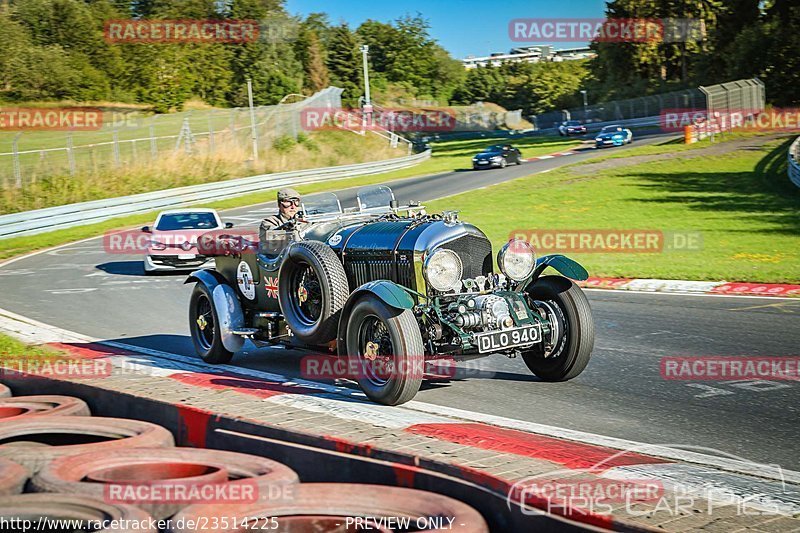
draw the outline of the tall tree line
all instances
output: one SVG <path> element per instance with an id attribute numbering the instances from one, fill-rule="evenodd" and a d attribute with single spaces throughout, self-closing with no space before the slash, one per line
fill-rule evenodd
<path id="1" fill-rule="evenodd" d="M 614 0 L 607 2 L 607 16 L 615 18 L 691 18 L 700 21 L 699 34 L 685 42 L 612 43 L 592 43 L 597 56 L 590 64 L 592 77 L 587 83 L 596 97 L 603 99 L 636 96 L 673 89 L 713 84 L 742 78 L 759 77 L 766 85 L 768 101 L 781 106 L 800 104 L 800 7 L 797 0 L 665 0 L 657 2 L 650 0 Z"/>
<path id="2" fill-rule="evenodd" d="M 213 105 L 241 106 L 247 103 L 245 78 L 252 78 L 255 104 L 274 104 L 290 93 L 312 93 L 332 84 L 344 88 L 345 103 L 356 105 L 363 91 L 359 45 L 368 44 L 371 48 L 371 82 L 376 94 L 447 101 L 464 76 L 463 67 L 430 37 L 427 22 L 420 17 L 404 17 L 392 23 L 368 21 L 355 30 L 343 24 L 332 24 L 325 14 L 315 13 L 303 19 L 287 15 L 282 0 L 179 0 L 0 0 L 0 101 L 58 100 L 139 102 L 151 105 L 158 111 L 181 108 L 186 101 L 195 97 Z M 262 23 L 259 40 L 240 44 L 207 43 L 155 44 L 120 44 L 106 41 L 103 24 L 110 19 L 254 19 Z"/>

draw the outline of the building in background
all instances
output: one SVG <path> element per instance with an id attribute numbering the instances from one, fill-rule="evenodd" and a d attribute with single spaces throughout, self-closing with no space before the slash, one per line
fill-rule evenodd
<path id="1" fill-rule="evenodd" d="M 552 45 L 535 45 L 531 46 L 514 48 L 508 53 L 494 53 L 488 56 L 481 57 L 469 56 L 462 60 L 464 67 L 469 69 L 481 66 L 500 66 L 503 62 L 524 63 L 536 63 L 546 61 L 554 62 L 592 58 L 596 55 L 588 46 L 566 49 L 554 50 Z"/>

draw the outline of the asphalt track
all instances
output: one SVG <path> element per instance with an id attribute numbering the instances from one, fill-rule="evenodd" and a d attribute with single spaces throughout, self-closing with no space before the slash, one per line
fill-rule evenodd
<path id="1" fill-rule="evenodd" d="M 587 291 L 596 320 L 597 342 L 591 363 L 581 376 L 567 383 L 544 383 L 531 375 L 521 360 L 495 356 L 461 365 L 455 380 L 425 383 L 416 401 L 647 443 L 686 446 L 713 454 L 715 450 L 793 470 L 800 470 L 798 454 L 800 384 L 793 381 L 756 381 L 700 382 L 664 380 L 660 373 L 662 357 L 711 355 L 798 356 L 800 341 L 800 300 Z M 192 286 L 183 284 L 184 275 L 143 276 L 140 256 L 106 255 L 98 238 L 13 261 L 0 268 L 0 308 L 84 335 L 186 355 L 195 355 L 187 330 L 188 301 Z M 407 200 L 430 200 L 541 172 L 597 155 L 597 151 L 589 150 L 574 155 L 540 160 L 493 171 L 459 171 L 399 181 L 391 185 L 401 203 Z M 234 365 L 299 377 L 300 353 L 277 349 L 251 348 L 236 355 Z M 275 210 L 274 203 L 225 211 L 222 216 L 240 226 L 254 223 Z M 343 205 L 353 205 L 355 189 L 340 192 Z M 656 137 L 637 141 L 641 144 L 661 140 Z"/>

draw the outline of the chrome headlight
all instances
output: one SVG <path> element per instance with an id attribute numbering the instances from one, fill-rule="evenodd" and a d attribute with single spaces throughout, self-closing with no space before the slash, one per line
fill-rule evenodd
<path id="1" fill-rule="evenodd" d="M 532 274 L 536 264 L 535 252 L 532 246 L 526 241 L 519 239 L 513 239 L 504 245 L 498 253 L 497 262 L 504 275 L 515 281 L 522 281 L 528 278 Z"/>
<path id="2" fill-rule="evenodd" d="M 423 266 L 423 273 L 426 280 L 431 287 L 437 291 L 458 290 L 460 287 L 463 271 L 463 265 L 458 255 L 451 250 L 440 248 L 429 255 L 425 260 Z"/>

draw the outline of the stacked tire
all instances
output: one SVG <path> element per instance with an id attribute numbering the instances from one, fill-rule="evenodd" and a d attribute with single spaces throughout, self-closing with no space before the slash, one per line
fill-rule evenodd
<path id="1" fill-rule="evenodd" d="M 338 531 L 354 520 L 363 528 L 387 530 L 380 519 L 405 520 L 411 529 L 442 530 L 457 526 L 462 533 L 481 533 L 489 530 L 479 512 L 455 499 L 421 490 L 376 485 L 341 483 L 302 483 L 290 467 L 265 457 L 229 451 L 176 447 L 172 433 L 159 425 L 135 420 L 92 416 L 84 401 L 66 396 L 9 396 L 10 392 L 0 384 L 0 521 L 29 521 L 35 530 L 54 530 L 56 523 L 44 520 L 79 520 L 86 524 L 100 524 L 92 530 L 119 533 L 155 533 L 157 521 L 171 518 L 172 533 L 203 531 L 243 531 L 255 529 L 290 531 Z M 240 497 L 229 501 L 178 499 L 143 499 L 142 487 L 150 494 L 167 487 L 175 494 L 212 487 Z"/>

